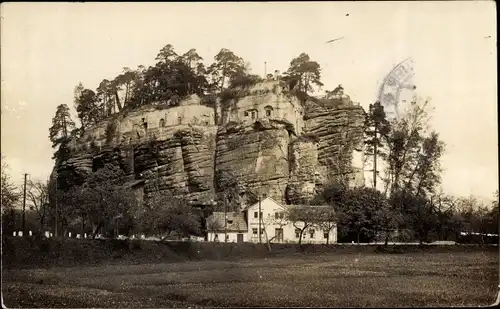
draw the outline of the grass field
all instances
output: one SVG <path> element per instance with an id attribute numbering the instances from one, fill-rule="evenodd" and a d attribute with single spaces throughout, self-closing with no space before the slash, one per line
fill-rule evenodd
<path id="1" fill-rule="evenodd" d="M 236 261 L 196 261 L 159 264 L 116 265 L 85 267 L 36 269 L 4 269 L 3 284 L 3 299 L 7 307 L 146 307 L 283 306 L 363 307 L 489 305 L 495 301 L 499 278 L 498 273 L 498 253 L 493 251 L 475 252 L 382 254 L 368 253 L 348 253 L 296 254 L 283 257 L 258 258 Z"/>

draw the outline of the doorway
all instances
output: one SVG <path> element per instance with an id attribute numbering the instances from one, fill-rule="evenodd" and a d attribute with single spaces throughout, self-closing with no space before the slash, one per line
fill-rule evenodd
<path id="1" fill-rule="evenodd" d="M 243 241 L 243 234 L 237 234 L 237 243 L 242 243 Z"/>

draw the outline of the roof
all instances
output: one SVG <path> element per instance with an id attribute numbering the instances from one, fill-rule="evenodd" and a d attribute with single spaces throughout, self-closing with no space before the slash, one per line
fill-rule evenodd
<path id="1" fill-rule="evenodd" d="M 277 201 L 270 197 L 267 197 L 261 200 L 261 202 L 262 202 L 267 199 L 271 200 L 272 201 L 279 206 L 283 207 L 284 208 L 298 208 L 309 207 L 307 208 L 313 207 L 313 209 L 328 208 L 332 207 L 328 205 L 315 205 L 295 204 L 283 204 Z M 252 204 L 247 206 L 243 208 L 244 211 L 254 206 L 258 206 L 258 204 L 259 202 Z"/>
<path id="2" fill-rule="evenodd" d="M 288 205 L 284 205 L 270 197 L 266 197 L 266 198 L 260 200 L 260 202 L 264 202 L 263 201 L 268 199 L 272 201 L 276 204 L 283 207 L 285 207 Z M 254 206 L 258 206 L 259 202 L 256 202 L 256 203 L 245 206 L 242 210 L 244 211 Z"/>
<path id="3" fill-rule="evenodd" d="M 218 232 L 226 230 L 229 232 L 233 231 L 236 232 L 245 232 L 248 230 L 245 218 L 243 213 L 237 212 L 227 212 L 227 225 L 225 229 L 224 222 L 224 218 L 225 212 L 215 212 L 207 218 L 207 227 L 208 231 L 216 231 Z"/>

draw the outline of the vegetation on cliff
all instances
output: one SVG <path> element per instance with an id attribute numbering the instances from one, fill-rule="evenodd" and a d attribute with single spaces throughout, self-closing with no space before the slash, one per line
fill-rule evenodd
<path id="1" fill-rule="evenodd" d="M 226 48 L 222 48 L 214 58 L 214 62 L 208 66 L 203 63 L 203 59 L 194 48 L 183 54 L 177 54 L 172 45 L 167 43 L 159 52 L 155 59 L 158 63 L 147 68 L 141 65 L 134 70 L 124 66 L 123 72 L 111 80 L 104 79 L 95 90 L 85 88 L 81 83 L 77 85 L 74 91 L 74 99 L 75 107 L 83 129 L 114 113 L 127 109 L 132 109 L 149 104 L 163 104 L 167 102 L 167 106 L 176 106 L 183 97 L 193 94 L 203 97 L 222 93 L 226 89 L 244 88 L 264 80 L 280 77 L 277 69 L 274 76 L 270 74 L 264 78 L 250 73 L 250 64 Z M 304 52 L 290 62 L 290 66 L 282 78 L 294 88 L 302 92 L 309 93 L 313 91 L 312 85 L 322 86 L 320 65 L 314 61 Z"/>

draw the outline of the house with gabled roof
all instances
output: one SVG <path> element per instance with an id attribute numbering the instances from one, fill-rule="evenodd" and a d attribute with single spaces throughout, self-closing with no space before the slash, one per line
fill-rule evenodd
<path id="1" fill-rule="evenodd" d="M 322 214 L 332 210 L 330 206 L 290 205 L 284 205 L 269 197 L 267 197 L 256 203 L 243 208 L 240 212 L 228 213 L 228 221 L 224 226 L 224 212 L 215 213 L 207 219 L 207 227 L 212 222 L 217 222 L 213 234 L 209 230 L 208 237 L 208 241 L 214 241 L 214 239 L 224 242 L 225 228 L 226 225 L 228 238 L 232 242 L 244 242 L 265 243 L 269 240 L 272 243 L 298 243 L 301 236 L 302 238 L 301 243 L 324 244 L 337 242 L 337 226 L 331 216 L 320 219 Z M 286 214 L 290 212 L 292 208 L 301 209 L 298 211 L 306 213 L 307 211 L 318 215 L 312 220 L 303 219 L 304 221 L 297 220 L 293 222 L 289 220 Z M 234 222 L 238 222 L 237 226 Z"/>
<path id="2" fill-rule="evenodd" d="M 224 242 L 246 242 L 247 240 L 248 229 L 245 216 L 243 212 L 215 212 L 207 218 L 207 241 Z"/>

